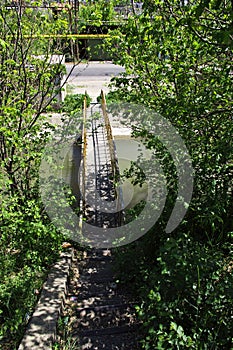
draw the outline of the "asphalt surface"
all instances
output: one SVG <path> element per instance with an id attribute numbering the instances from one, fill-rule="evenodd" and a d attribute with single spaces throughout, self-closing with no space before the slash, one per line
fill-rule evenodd
<path id="1" fill-rule="evenodd" d="M 67 74 L 71 73 L 71 78 L 74 77 L 107 77 L 105 76 L 110 77 L 115 76 L 123 72 L 124 72 L 124 68 L 118 65 L 113 64 L 112 62 L 106 61 L 90 61 L 92 62 L 82 63 L 79 64 L 71 71 L 73 65 L 73 64 L 68 63 L 66 64 Z"/>
<path id="2" fill-rule="evenodd" d="M 103 90 L 106 95 L 109 90 L 108 86 L 112 77 L 117 76 L 124 72 L 124 68 L 120 66 L 116 65 L 111 62 L 107 61 L 101 62 L 103 61 L 92 61 L 85 63 L 79 63 L 72 71 L 72 64 L 68 63 L 66 64 L 67 74 L 70 74 L 66 86 L 66 93 L 70 94 L 83 93 L 87 92 L 90 96 L 92 98 L 92 102 L 96 102 L 96 98 L 100 95 L 100 91 Z"/>

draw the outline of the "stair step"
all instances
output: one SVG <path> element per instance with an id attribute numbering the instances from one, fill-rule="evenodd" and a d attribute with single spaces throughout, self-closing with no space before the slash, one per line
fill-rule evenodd
<path id="1" fill-rule="evenodd" d="M 139 341 L 137 335 L 136 330 L 130 328 L 124 327 L 108 328 L 94 331 L 93 335 L 90 332 L 83 336 L 80 342 L 80 350 L 140 350 Z"/>
<path id="2" fill-rule="evenodd" d="M 83 274 L 98 273 L 96 272 L 101 273 L 104 271 L 107 273 L 109 273 L 113 274 L 113 269 L 111 263 L 112 262 L 99 260 L 94 262 L 83 264 L 82 267 L 82 272 Z"/>
<path id="3" fill-rule="evenodd" d="M 87 254 L 83 261 L 79 266 L 78 271 L 80 275 L 74 286 L 73 292 L 68 298 L 68 304 L 72 304 L 72 337 L 78 338 L 80 350 L 84 350 L 88 349 L 93 350 L 139 350 L 137 339 L 137 332 L 139 324 L 136 319 L 135 304 L 137 303 L 132 300 L 132 296 L 119 285 L 116 281 L 113 269 L 113 258 L 109 249 L 91 249 Z"/>
<path id="4" fill-rule="evenodd" d="M 82 275 L 80 278 L 80 283 L 84 283 L 99 284 L 107 284 L 115 282 L 115 278 L 110 276 L 105 276 L 101 277 L 101 275 L 99 278 L 98 274 L 95 276 Z"/>
<path id="5" fill-rule="evenodd" d="M 83 337 L 97 336 L 112 335 L 128 333 L 135 332 L 138 330 L 139 326 L 140 325 L 128 325 L 124 326 L 112 327 L 105 328 L 101 328 L 90 330 L 83 330 L 79 332 L 79 335 Z"/>
<path id="6" fill-rule="evenodd" d="M 79 308 L 75 309 L 75 317 L 73 327 L 78 330 L 91 330 L 99 328 L 116 327 L 124 326 L 133 324 L 136 318 L 134 309 L 126 305 L 115 305 L 111 307 L 95 307 Z"/>
<path id="7" fill-rule="evenodd" d="M 84 293 L 88 291 L 91 293 L 101 293 L 102 290 L 105 290 L 111 292 L 111 291 L 117 289 L 115 288 L 115 284 L 114 282 L 106 283 L 106 281 L 97 281 L 97 283 L 94 283 L 87 280 L 82 280 L 80 279 L 78 284 L 76 285 L 79 287 L 79 291 L 81 295 L 84 291 Z"/>
<path id="8" fill-rule="evenodd" d="M 100 278 L 104 278 L 104 279 L 108 278 L 112 279 L 114 277 L 113 274 L 111 267 L 108 265 L 102 265 L 96 266 L 92 265 L 92 267 L 88 266 L 83 268 L 81 277 L 94 279 L 94 278 L 98 277 L 98 281 Z"/>
<path id="9" fill-rule="evenodd" d="M 100 289 L 98 288 L 97 290 L 93 291 L 88 289 L 84 290 L 79 289 L 79 294 L 77 294 L 77 298 L 80 303 L 83 300 L 91 299 L 98 300 L 102 300 L 104 303 L 104 300 L 112 300 L 115 298 L 119 298 L 124 301 L 127 300 L 131 303 L 137 304 L 141 302 L 140 301 L 134 300 L 131 295 L 123 291 L 123 292 L 117 288 L 110 288 Z"/>
<path id="10" fill-rule="evenodd" d="M 105 311 L 121 309 L 127 309 L 132 308 L 136 305 L 135 304 L 131 304 L 127 303 L 128 304 L 122 303 L 117 304 L 101 305 L 96 306 L 92 305 L 94 306 L 81 307 L 77 307 L 76 309 L 78 312 L 87 311 L 87 312 L 90 311 L 98 312 L 99 311 Z"/>
<path id="11" fill-rule="evenodd" d="M 105 297 L 105 298 L 96 297 L 84 299 L 79 300 L 77 297 L 73 296 L 70 297 L 70 302 L 74 304 L 75 303 L 77 308 L 83 309 L 87 307 L 94 307 L 120 304 L 125 301 L 120 297 L 114 295 L 108 298 Z"/>
<path id="12" fill-rule="evenodd" d="M 117 294 L 115 290 L 111 290 L 109 291 L 108 289 L 102 290 L 101 288 L 101 290 L 93 292 L 89 290 L 81 291 L 80 290 L 80 294 L 77 296 L 79 301 L 82 301 L 84 299 L 95 298 L 103 298 L 103 299 L 107 297 L 108 298 L 112 298 L 116 296 L 117 296 Z"/>

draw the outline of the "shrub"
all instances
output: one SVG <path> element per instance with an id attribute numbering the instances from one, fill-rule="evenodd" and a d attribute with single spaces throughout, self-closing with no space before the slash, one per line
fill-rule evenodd
<path id="1" fill-rule="evenodd" d="M 68 115 L 72 116 L 76 113 L 81 111 L 82 110 L 84 98 L 86 97 L 87 101 L 87 106 L 89 106 L 91 101 L 91 98 L 86 94 L 74 94 L 72 95 L 66 95 L 66 96 L 62 105 L 61 110 L 64 113 Z"/>
<path id="2" fill-rule="evenodd" d="M 57 233 L 53 226 L 43 214 L 40 204 L 37 200 L 23 200 L 16 197 L 6 198 L 5 196 L 2 206 L 1 228 L 2 227 L 0 254 L 0 341 L 4 344 L 9 343 L 9 349 L 13 349 L 19 341 L 24 331 L 25 326 L 31 315 L 41 287 L 46 275 L 48 269 L 58 256 L 62 240 L 62 235 Z"/>
<path id="3" fill-rule="evenodd" d="M 143 341 L 143 349 L 183 349 L 187 348 L 194 349 L 229 349 L 232 345 L 232 310 L 231 306 L 233 301 L 232 288 L 233 277 L 232 272 L 232 251 L 225 254 L 208 245 L 204 245 L 192 239 L 187 235 L 180 235 L 176 239 L 168 238 L 160 248 L 156 265 L 147 273 L 146 283 L 141 289 L 143 295 L 148 294 L 141 306 L 137 308 L 138 313 L 143 322 L 146 331 L 146 335 Z"/>

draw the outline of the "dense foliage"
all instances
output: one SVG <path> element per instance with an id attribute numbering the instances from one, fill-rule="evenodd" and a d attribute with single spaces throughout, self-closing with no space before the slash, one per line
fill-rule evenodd
<path id="1" fill-rule="evenodd" d="M 228 349 L 232 347 L 232 313 L 230 305 L 232 301 L 232 239 L 233 235 L 232 218 L 232 178 L 233 174 L 232 139 L 233 126 L 232 121 L 233 104 L 232 95 L 233 69 L 232 20 L 233 10 L 231 1 L 182 2 L 178 1 L 144 1 L 142 14 L 130 17 L 124 28 L 113 32 L 113 36 L 106 44 L 114 56 L 114 62 L 126 67 L 126 74 L 113 80 L 113 86 L 118 89 L 111 93 L 111 98 L 145 105 L 155 110 L 174 125 L 185 142 L 191 156 L 195 173 L 195 182 L 192 200 L 185 218 L 178 228 L 170 234 L 165 232 L 165 226 L 174 203 L 174 197 L 176 173 L 172 175 L 171 158 L 167 156 L 167 151 L 155 137 L 144 127 L 139 125 L 133 135 L 144 137 L 145 143 L 159 159 L 166 175 L 173 177 L 174 181 L 168 181 L 168 191 L 171 195 L 167 200 L 164 212 L 154 228 L 140 241 L 124 249 L 119 263 L 126 280 L 130 280 L 142 297 L 142 305 L 138 307 L 138 313 L 143 321 L 145 336 L 142 344 L 144 349 Z"/>
<path id="2" fill-rule="evenodd" d="M 10 2 L 2 1 L 0 7 L 1 38 L 0 43 L 0 144 L 1 165 L 0 182 L 1 191 L 0 196 L 1 206 L 0 225 L 1 223 L 0 245 L 0 347 L 6 349 L 15 349 L 24 331 L 25 326 L 32 313 L 48 270 L 58 256 L 64 238 L 49 221 L 40 199 L 38 184 L 38 170 L 43 150 L 54 128 L 47 113 L 48 107 L 54 106 L 60 91 L 60 79 L 64 72 L 64 65 L 61 64 L 64 57 L 63 52 L 67 44 L 50 38 L 37 37 L 41 34 L 56 34 L 68 28 L 68 20 L 61 14 L 60 19 L 54 17 L 54 12 L 50 10 L 39 11 L 35 8 L 42 2 L 24 1 L 21 5 L 13 7 L 6 6 Z M 79 103 L 79 108 L 82 100 L 78 98 L 75 106 Z M 57 54 L 56 59 L 50 54 Z M 22 5 L 30 5 L 27 9 Z"/>
<path id="3" fill-rule="evenodd" d="M 142 12 L 138 16 L 134 10 L 124 26 L 114 32 L 107 45 L 116 62 L 126 67 L 126 74 L 113 82 L 117 90 L 111 94 L 115 99 L 138 103 L 148 106 L 172 122 L 184 140 L 191 155 L 195 172 L 195 182 L 193 198 L 185 219 L 173 233 L 167 234 L 164 229 L 176 198 L 176 176 L 171 158 L 158 140 L 139 124 L 134 135 L 143 137 L 146 144 L 158 158 L 167 177 L 169 194 L 163 214 L 155 226 L 141 240 L 120 250 L 119 268 L 124 272 L 120 279 L 129 281 L 131 286 L 140 296 L 143 302 L 136 308 L 143 323 L 144 338 L 142 342 L 143 349 L 230 349 L 232 345 L 232 207 L 232 106 L 232 48 L 232 19 L 233 13 L 232 2 L 209 0 L 200 2 L 145 0 Z M 54 127 L 49 122 L 45 113 L 60 91 L 56 80 L 64 72 L 60 61 L 56 64 L 51 64 L 51 53 L 62 54 L 68 45 L 66 41 L 43 38 L 38 39 L 38 34 L 57 34 L 74 30 L 85 30 L 88 20 L 94 20 L 97 26 L 115 17 L 113 10 L 114 1 L 105 7 L 103 1 L 91 3 L 89 7 L 80 9 L 84 20 L 76 29 L 68 16 L 73 14 L 68 6 L 59 11 L 55 7 L 41 12 L 36 9 L 40 1 L 21 3 L 33 5 L 27 8 L 20 6 L 9 8 L 6 1 L 2 1 L 0 7 L 1 36 L 0 41 L 0 86 L 1 200 L 0 297 L 0 344 L 9 349 L 15 348 L 31 313 L 47 270 L 58 254 L 63 238 L 49 221 L 42 206 L 38 191 L 38 169 L 43 149 Z M 66 99 L 61 111 L 69 115 L 78 107 L 84 97 L 74 96 Z M 132 220 L 140 206 L 128 213 Z"/>

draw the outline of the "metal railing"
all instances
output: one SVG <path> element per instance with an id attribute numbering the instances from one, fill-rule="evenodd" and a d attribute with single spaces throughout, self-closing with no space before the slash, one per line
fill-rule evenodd
<path id="1" fill-rule="evenodd" d="M 102 90 L 101 92 L 101 105 L 102 115 L 104 120 L 103 127 L 104 135 L 102 132 L 98 133 L 97 132 L 96 122 L 91 124 L 95 129 L 94 133 L 92 129 L 93 146 L 94 144 L 95 174 L 96 178 L 92 185 L 96 185 L 95 192 L 99 190 L 98 185 L 97 176 L 99 176 L 102 171 L 106 171 L 108 162 L 109 165 L 109 173 L 107 170 L 107 175 L 112 185 L 109 187 L 112 188 L 116 204 L 115 210 L 114 221 L 116 226 L 121 226 L 124 220 L 124 213 L 122 210 L 123 206 L 123 197 L 121 188 L 118 186 L 120 179 L 120 173 L 114 140 L 113 139 L 111 126 L 107 111 L 105 97 Z M 86 199 L 90 190 L 86 188 L 86 183 L 89 175 L 87 170 L 89 165 L 87 159 L 87 150 L 89 139 L 87 136 L 88 131 L 87 126 L 87 102 L 85 97 L 83 104 L 83 114 L 82 137 L 82 147 L 81 151 L 82 157 L 82 172 L 80 175 L 80 188 L 81 192 L 80 209 L 80 229 L 82 232 L 83 226 L 83 219 L 87 217 L 86 208 L 89 206 Z M 106 161 L 106 167 L 102 169 L 100 158 L 103 154 L 99 147 L 104 145 L 105 151 L 106 149 L 104 165 Z M 95 213 L 98 217 L 95 218 L 95 223 L 100 224 L 101 213 L 97 209 L 97 200 L 95 197 Z M 104 143 L 98 142 L 99 134 L 107 140 Z M 89 110 L 92 116 L 94 107 Z M 94 104 L 95 108 L 96 104 Z"/>
<path id="2" fill-rule="evenodd" d="M 105 95 L 104 94 L 102 89 L 101 92 L 101 105 L 107 134 L 107 138 L 110 156 L 112 172 L 114 187 L 115 187 L 116 209 L 118 216 L 117 220 L 119 226 L 121 225 L 124 219 L 124 213 L 122 212 L 123 204 L 123 195 L 120 186 L 118 188 L 118 185 L 120 181 L 120 173 L 117 155 L 115 145 L 112 134 L 112 130 L 107 110 Z"/>
<path id="3" fill-rule="evenodd" d="M 111 164 L 113 176 L 115 178 L 116 175 L 118 175 L 118 170 L 120 169 L 116 167 L 116 159 L 115 148 L 113 139 L 111 126 L 107 111 L 105 95 L 104 94 L 102 89 L 101 92 L 101 105 L 104 119 L 106 131 L 107 133 L 107 139 L 109 148 Z"/>
<path id="4" fill-rule="evenodd" d="M 82 139 L 81 158 L 81 165 L 82 173 L 80 173 L 80 190 L 81 194 L 80 199 L 80 215 L 79 228 L 82 233 L 82 227 L 83 219 L 85 215 L 85 206 L 86 202 L 85 197 L 85 188 L 86 170 L 86 166 L 87 146 L 87 131 L 86 127 L 87 117 L 87 100 L 85 95 L 83 103 L 83 117 L 82 132 L 81 141 Z"/>

